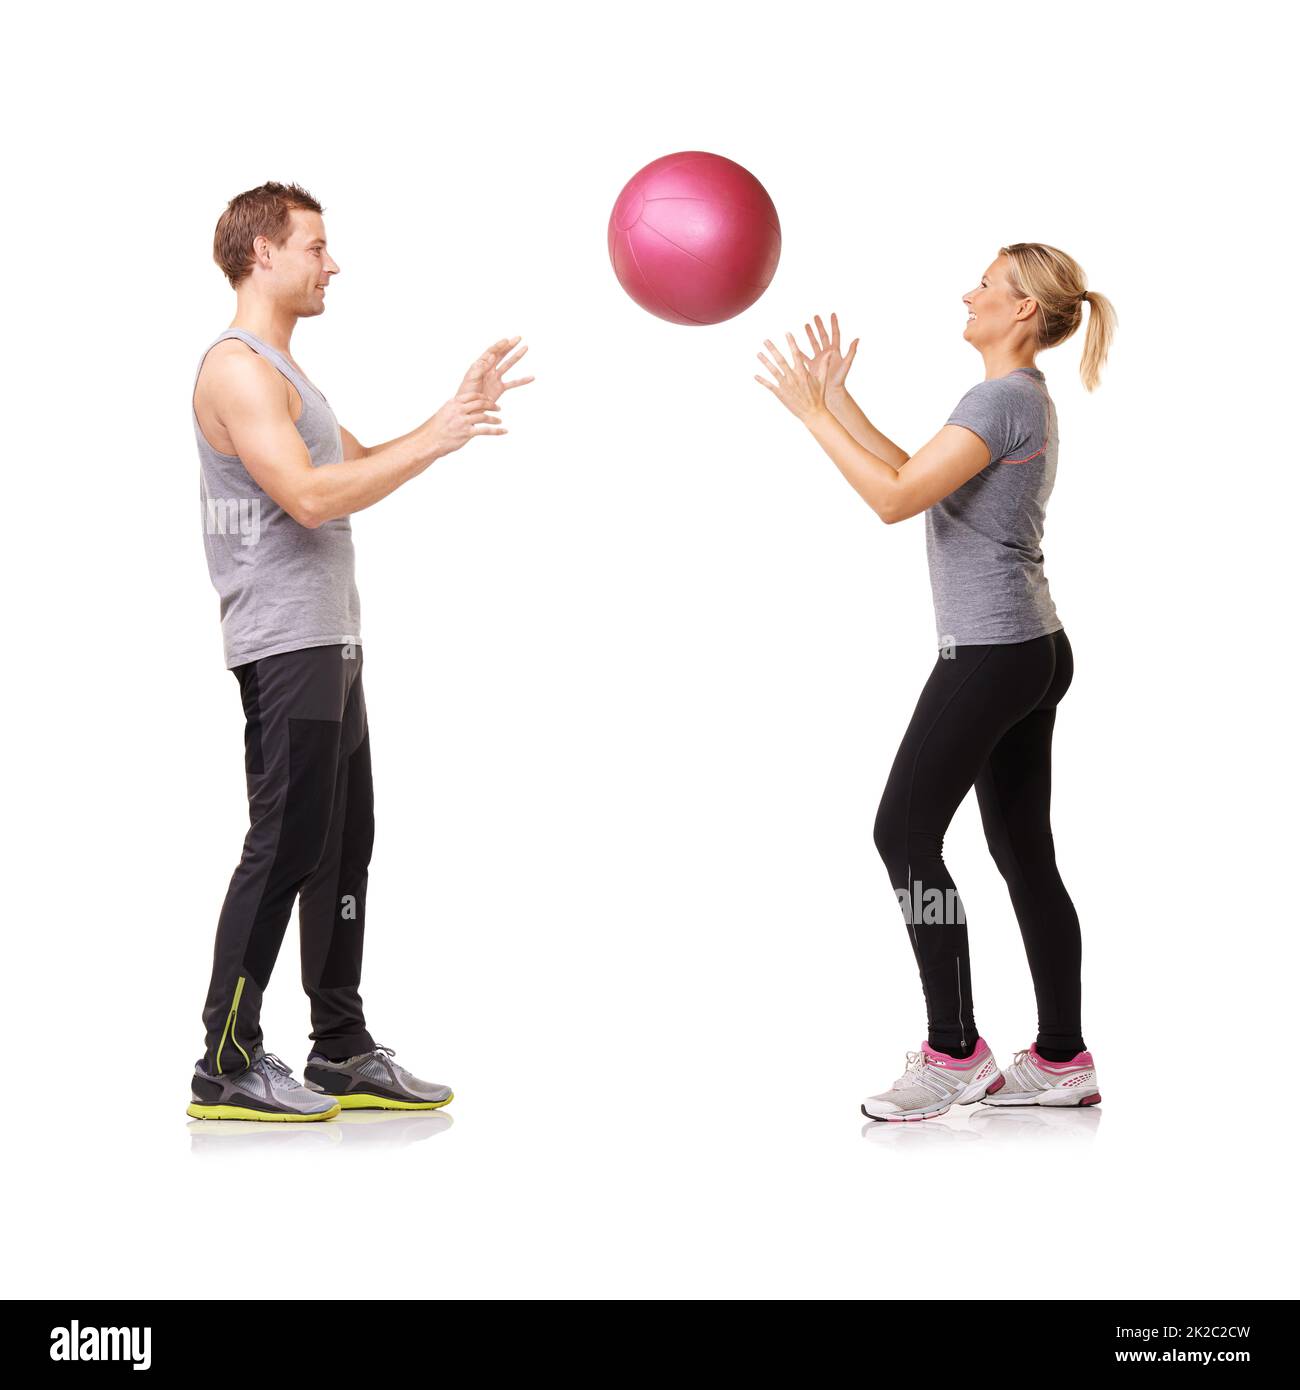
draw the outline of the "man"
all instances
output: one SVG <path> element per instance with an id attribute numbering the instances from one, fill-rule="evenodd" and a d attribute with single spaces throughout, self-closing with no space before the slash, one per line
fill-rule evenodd
<path id="1" fill-rule="evenodd" d="M 328 1119 L 344 1108 L 434 1109 L 452 1100 L 450 1088 L 420 1080 L 394 1061 L 393 1049 L 377 1046 L 366 1025 L 359 993 L 368 865 L 373 841 L 372 786 L 350 514 L 372 505 L 478 435 L 501 435 L 498 397 L 534 377 L 505 382 L 502 374 L 526 352 L 517 338 L 497 342 L 471 365 L 455 395 L 413 432 L 368 448 L 337 423 L 328 401 L 290 356 L 290 338 L 298 319 L 323 314 L 327 289 L 340 268 L 327 251 L 321 205 L 300 186 L 269 183 L 233 198 L 217 223 L 213 256 L 237 294 L 235 318 L 200 359 L 192 402 L 200 463 L 205 546 L 211 579 L 219 594 L 226 665 L 239 681 L 246 722 L 244 750 L 251 824 L 220 915 L 204 1019 L 207 1045 L 192 1078 L 192 1117 L 287 1121 Z M 296 898 L 299 904 L 303 985 L 310 999 L 313 1047 L 300 1085 L 289 1068 L 263 1046 L 259 1008 Z"/>

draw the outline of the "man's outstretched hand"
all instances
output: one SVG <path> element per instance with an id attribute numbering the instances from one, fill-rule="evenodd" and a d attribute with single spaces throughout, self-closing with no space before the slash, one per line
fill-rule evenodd
<path id="1" fill-rule="evenodd" d="M 488 397 L 495 407 L 504 391 L 535 381 L 533 375 L 506 382 L 503 375 L 528 351 L 526 345 L 505 357 L 521 340 L 518 335 L 512 339 L 502 339 L 490 347 L 470 365 L 456 394 L 471 393 Z"/>

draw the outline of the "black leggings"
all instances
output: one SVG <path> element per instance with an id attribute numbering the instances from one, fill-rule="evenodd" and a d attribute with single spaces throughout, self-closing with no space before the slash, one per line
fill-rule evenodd
<path id="1" fill-rule="evenodd" d="M 924 990 L 930 1046 L 953 1055 L 969 1055 L 978 1037 L 973 1008 L 964 910 L 942 856 L 943 837 L 959 804 L 974 784 L 989 848 L 1008 886 L 1026 950 L 1037 1002 L 1039 1051 L 1052 1060 L 1067 1060 L 1084 1049 L 1080 1017 L 1080 931 L 1076 911 L 1057 871 L 1049 816 L 1051 743 L 1057 705 L 1071 683 L 1073 664 L 1070 644 L 1063 630 L 1020 643 L 958 647 L 942 652 L 922 692 L 888 778 L 875 823 L 874 838 L 903 911 Z"/>

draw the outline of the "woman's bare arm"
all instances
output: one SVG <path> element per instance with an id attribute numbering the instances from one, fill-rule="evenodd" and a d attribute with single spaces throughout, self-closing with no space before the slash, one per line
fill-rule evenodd
<path id="1" fill-rule="evenodd" d="M 989 448 L 977 434 L 963 426 L 945 424 L 934 438 L 901 465 L 892 465 L 859 443 L 828 409 L 811 411 L 803 422 L 851 485 L 885 523 L 892 524 L 923 512 L 981 471 L 989 462 Z"/>
<path id="2" fill-rule="evenodd" d="M 826 394 L 826 406 L 858 443 L 896 470 L 910 458 L 908 454 L 873 425 L 846 388 L 836 391 L 828 390 Z"/>
<path id="3" fill-rule="evenodd" d="M 857 426 L 876 438 L 877 448 L 861 442 L 828 404 L 828 392 L 840 389 L 857 344 L 836 368 L 834 361 L 839 357 L 837 320 L 833 314 L 834 338 L 827 337 L 818 317 L 821 343 L 808 332 L 816 354 L 810 359 L 799 348 L 792 333 L 785 334 L 792 355 L 789 364 L 770 339 L 764 340 L 776 361 L 757 353 L 776 381 L 755 375 L 757 380 L 799 418 L 858 493 L 886 523 L 892 524 L 924 511 L 962 485 L 990 463 L 989 449 L 981 437 L 966 427 L 946 423 L 935 437 L 914 455 L 898 461 L 899 449 L 870 425 L 863 413 Z"/>

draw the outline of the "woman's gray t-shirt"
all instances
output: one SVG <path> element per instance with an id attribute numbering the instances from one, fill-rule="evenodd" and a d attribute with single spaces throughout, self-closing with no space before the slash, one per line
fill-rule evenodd
<path id="1" fill-rule="evenodd" d="M 927 547 L 939 647 L 1022 642 L 1062 629 L 1045 577 L 1041 546 L 1047 501 L 1055 481 L 1058 439 L 1055 408 L 1040 369 L 1022 367 L 1003 377 L 979 382 L 965 394 L 946 422 L 972 430 L 987 444 L 991 460 L 980 472 L 925 512 Z"/>

